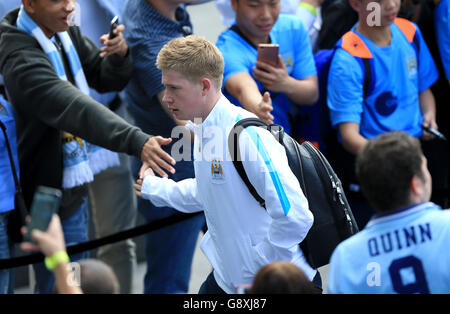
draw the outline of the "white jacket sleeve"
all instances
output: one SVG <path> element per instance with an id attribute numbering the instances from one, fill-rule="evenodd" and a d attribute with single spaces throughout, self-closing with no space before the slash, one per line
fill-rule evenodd
<path id="1" fill-rule="evenodd" d="M 293 255 L 297 251 L 296 247 L 306 236 L 313 223 L 313 216 L 309 209 L 308 203 L 297 179 L 289 167 L 284 147 L 276 141 L 272 134 L 262 128 L 250 127 L 242 132 L 239 140 L 241 152 L 246 149 L 251 155 L 257 153 L 257 161 L 242 157 L 243 164 L 250 181 L 258 193 L 265 201 L 266 209 L 272 220 L 267 237 L 260 243 L 256 245 L 256 251 L 268 260 L 291 260 Z"/>
<path id="2" fill-rule="evenodd" d="M 176 182 L 170 179 L 153 176 L 146 176 L 142 185 L 142 196 L 143 198 L 151 201 L 156 207 L 163 207 L 165 206 L 170 207 L 182 212 L 189 213 L 198 212 L 203 210 L 203 206 L 198 195 L 197 183 L 195 178 L 191 178 Z"/>

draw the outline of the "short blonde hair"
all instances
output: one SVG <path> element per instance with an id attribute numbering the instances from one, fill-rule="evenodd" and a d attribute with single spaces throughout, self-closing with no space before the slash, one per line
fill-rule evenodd
<path id="1" fill-rule="evenodd" d="M 205 77 L 209 78 L 213 83 L 217 90 L 220 90 L 222 86 L 224 66 L 224 60 L 222 55 L 216 46 L 208 40 L 191 34 L 190 36 L 173 39 L 162 48 L 157 57 L 156 65 L 159 70 L 172 70 L 180 73 L 187 78 L 195 81 Z"/>

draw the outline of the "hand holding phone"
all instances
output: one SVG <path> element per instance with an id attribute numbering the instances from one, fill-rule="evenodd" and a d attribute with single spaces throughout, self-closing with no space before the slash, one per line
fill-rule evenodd
<path id="1" fill-rule="evenodd" d="M 257 60 L 260 61 L 267 63 L 273 66 L 274 67 L 278 67 L 278 59 L 279 45 L 277 44 L 260 44 L 259 43 L 258 48 Z"/>
<path id="2" fill-rule="evenodd" d="M 442 140 L 447 141 L 447 138 L 440 132 L 433 128 L 423 125 L 422 124 L 422 129 L 429 133 L 434 135 Z"/>
<path id="3" fill-rule="evenodd" d="M 110 23 L 111 27 L 110 25 L 109 39 L 112 39 L 116 37 L 116 36 L 113 31 L 114 31 L 115 28 L 118 24 L 118 16 L 115 16 L 111 21 Z"/>
<path id="4" fill-rule="evenodd" d="M 39 186 L 36 191 L 34 195 L 31 207 L 31 221 L 27 225 L 27 232 L 24 237 L 24 242 L 33 242 L 31 237 L 31 233 L 33 229 L 38 229 L 42 231 L 46 231 L 54 213 L 58 210 L 62 196 L 62 192 L 60 190 L 48 187 L 43 186 Z"/>

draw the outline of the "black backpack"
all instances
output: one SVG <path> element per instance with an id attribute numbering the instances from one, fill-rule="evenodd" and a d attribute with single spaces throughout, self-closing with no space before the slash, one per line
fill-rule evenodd
<path id="1" fill-rule="evenodd" d="M 339 243 L 357 232 L 358 228 L 346 198 L 339 179 L 322 153 L 309 142 L 305 142 L 301 145 L 284 132 L 283 128 L 277 124 L 269 125 L 257 118 L 248 118 L 240 121 L 235 124 L 229 135 L 228 142 L 229 150 L 232 157 L 234 166 L 251 193 L 264 209 L 266 203 L 257 192 L 246 175 L 241 159 L 238 142 L 239 135 L 242 130 L 250 126 L 262 127 L 268 130 L 285 148 L 289 165 L 292 171 L 297 178 L 302 189 L 308 201 L 310 209 L 314 216 L 314 222 L 306 237 L 300 244 L 302 250 L 309 264 L 315 269 L 329 263 L 332 252 Z"/>

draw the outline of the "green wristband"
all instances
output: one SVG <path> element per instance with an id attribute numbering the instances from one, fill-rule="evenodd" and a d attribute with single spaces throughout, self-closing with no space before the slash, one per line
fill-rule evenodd
<path id="1" fill-rule="evenodd" d="M 59 251 L 55 253 L 50 257 L 46 257 L 44 261 L 45 263 L 45 265 L 48 270 L 52 271 L 62 262 L 69 262 L 70 260 L 68 255 L 66 251 Z"/>
<path id="2" fill-rule="evenodd" d="M 317 13 L 316 8 L 312 5 L 308 3 L 300 2 L 298 6 L 301 7 L 305 8 L 306 9 L 312 13 L 315 17 L 317 17 Z"/>

